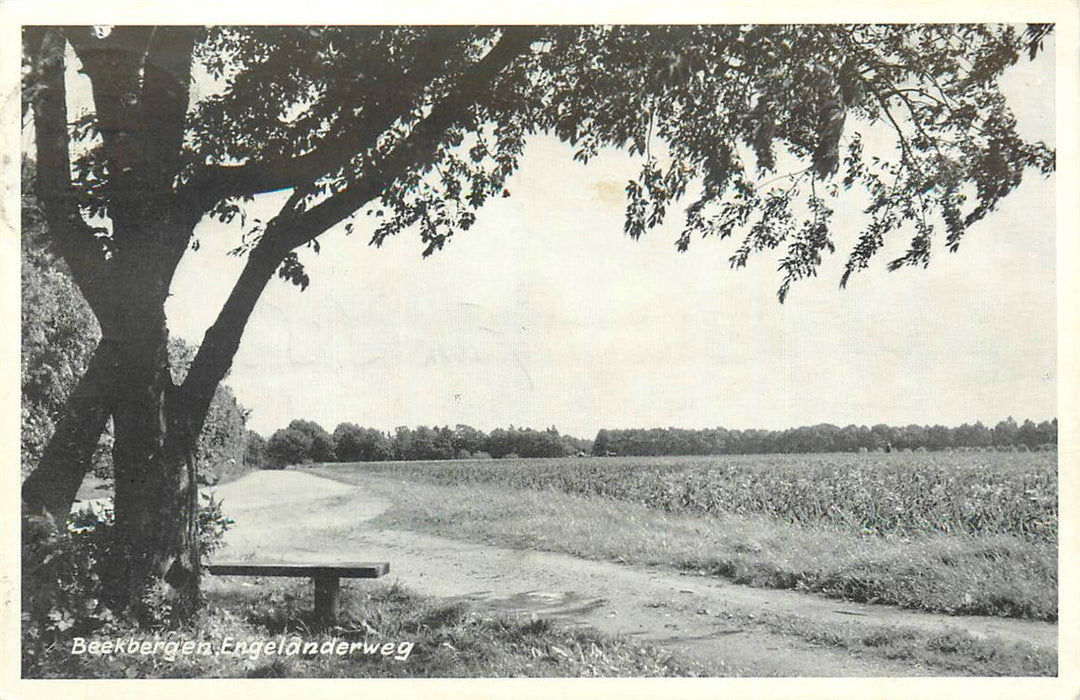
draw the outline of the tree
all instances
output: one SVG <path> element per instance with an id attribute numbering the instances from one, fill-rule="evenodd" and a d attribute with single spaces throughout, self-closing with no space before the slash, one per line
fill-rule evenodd
<path id="1" fill-rule="evenodd" d="M 1026 167 L 1050 173 L 1055 155 L 1045 146 L 1022 141 L 996 79 L 1023 54 L 1035 55 L 1050 27 L 873 25 L 699 27 L 99 27 L 25 28 L 23 114 L 32 114 L 40 196 L 51 238 L 101 327 L 102 338 L 70 397 L 37 469 L 23 484 L 26 511 L 65 514 L 108 418 L 115 424 L 116 518 L 125 568 L 116 572 L 135 608 L 148 584 L 163 579 L 176 593 L 180 614 L 195 609 L 200 563 L 195 536 L 196 442 L 217 386 L 226 375 L 257 300 L 275 274 L 303 288 L 310 282 L 296 252 L 363 210 L 377 217 L 370 238 L 376 244 L 405 229 L 417 231 L 428 255 L 471 226 L 485 200 L 510 194 L 506 186 L 530 135 L 546 132 L 574 145 L 582 162 L 606 148 L 623 148 L 642 158 L 641 174 L 627 185 L 626 233 L 635 239 L 663 221 L 676 202 L 687 202 L 679 250 L 699 236 L 742 237 L 730 261 L 738 268 L 759 250 L 779 250 L 781 302 L 794 281 L 815 274 L 824 252 L 833 252 L 830 200 L 843 188 L 859 186 L 871 194 L 866 223 L 840 283 L 867 266 L 892 231 L 910 228 L 911 248 L 889 266 L 926 265 L 937 226 L 955 251 L 965 231 L 1019 184 Z M 244 205 L 257 195 L 280 191 L 288 194 L 275 217 L 248 227 L 244 243 L 245 267 L 180 383 L 170 375 L 164 304 L 177 263 L 196 242 L 193 228 L 205 217 L 245 220 Z M 94 103 L 85 115 L 68 116 L 68 61 L 73 59 L 90 83 Z M 895 133 L 895 152 L 868 153 L 859 131 L 878 125 Z M 192 105 L 192 76 L 207 84 Z"/>
<path id="2" fill-rule="evenodd" d="M 994 428 L 992 432 L 994 446 L 999 447 L 1006 447 L 1015 445 L 1018 441 L 1019 427 L 1012 416 L 1008 416 L 1005 420 L 1000 421 Z"/>
<path id="3" fill-rule="evenodd" d="M 72 280 L 65 264 L 49 250 L 47 233 L 40 206 L 30 187 L 36 178 L 33 162 L 23 163 L 22 215 L 23 219 L 21 287 L 22 293 L 22 420 L 21 451 L 23 476 L 29 473 L 41 458 L 44 447 L 52 435 L 65 403 L 86 366 L 100 337 L 100 328 Z M 217 387 L 195 449 L 197 479 L 203 483 L 213 483 L 228 472 L 238 472 L 237 463 L 242 466 L 245 441 L 244 426 L 248 413 L 238 402 L 229 386 L 223 382 Z M 168 351 L 171 370 L 176 380 L 181 381 L 195 355 L 195 349 L 179 338 L 170 338 Z M 94 451 L 92 469 L 96 475 L 112 478 L 111 450 L 100 448 L 112 445 L 112 428 L 106 425 L 98 450 Z"/>
<path id="4" fill-rule="evenodd" d="M 267 457 L 266 452 L 267 440 L 260 434 L 250 429 L 245 432 L 245 443 L 243 461 L 246 468 L 251 469 L 260 469 L 267 467 Z"/>
<path id="5" fill-rule="evenodd" d="M 412 460 L 440 460 L 451 459 L 455 456 L 449 434 L 443 434 L 437 429 L 426 426 L 419 426 L 412 431 L 408 449 L 398 458 Z"/>
<path id="6" fill-rule="evenodd" d="M 268 441 L 265 452 L 267 460 L 271 466 L 279 469 L 286 466 L 316 462 L 326 462 L 335 461 L 333 438 L 317 422 L 299 419 L 295 419 L 286 427 L 275 432 Z"/>
<path id="7" fill-rule="evenodd" d="M 332 436 L 334 452 L 337 461 L 345 462 L 368 461 L 384 461 L 392 456 L 392 444 L 385 434 L 375 429 L 361 427 L 352 423 L 342 423 L 337 426 Z"/>
<path id="8" fill-rule="evenodd" d="M 247 433 L 246 426 L 249 411 L 239 404 L 231 388 L 223 382 L 217 386 L 195 445 L 193 456 L 196 469 L 196 480 L 200 483 L 214 484 L 223 476 L 235 475 L 243 471 Z M 169 360 L 172 377 L 175 382 L 182 382 L 196 354 L 196 349 L 178 338 L 169 338 Z"/>
<path id="9" fill-rule="evenodd" d="M 453 431 L 452 443 L 455 456 L 465 453 L 473 454 L 482 451 L 483 442 L 486 436 L 483 432 L 465 424 L 457 424 Z"/>
<path id="10" fill-rule="evenodd" d="M 363 428 L 353 423 L 341 423 L 334 430 L 332 437 L 334 452 L 339 461 L 346 462 L 366 461 L 364 457 L 363 438 Z"/>

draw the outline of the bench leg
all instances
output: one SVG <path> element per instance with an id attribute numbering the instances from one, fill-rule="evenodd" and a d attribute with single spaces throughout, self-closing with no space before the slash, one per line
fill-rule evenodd
<path id="1" fill-rule="evenodd" d="M 336 622 L 340 587 L 339 578 L 335 576 L 320 576 L 314 578 L 315 617 L 322 623 L 329 624 Z"/>

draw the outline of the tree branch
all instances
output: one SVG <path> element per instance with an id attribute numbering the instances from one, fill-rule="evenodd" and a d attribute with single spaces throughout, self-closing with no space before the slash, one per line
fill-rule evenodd
<path id="1" fill-rule="evenodd" d="M 60 30 L 52 29 L 45 32 L 35 62 L 35 71 L 38 78 L 34 88 L 35 94 L 29 97 L 33 109 L 37 163 L 35 190 L 42 207 L 51 235 L 70 270 L 74 280 L 98 319 L 104 332 L 109 328 L 113 311 L 107 288 L 110 268 L 93 230 L 82 217 L 72 184 L 65 81 L 65 38 Z"/>
<path id="2" fill-rule="evenodd" d="M 91 465 L 91 459 L 114 404 L 118 357 L 115 344 L 103 340 L 92 355 L 86 370 L 66 402 L 64 412 L 34 471 L 27 477 L 22 486 L 22 499 L 25 512 L 40 514 L 43 510 L 51 515 L 58 524 L 63 524 L 84 478 Z"/>
<path id="3" fill-rule="evenodd" d="M 279 160 L 255 162 L 236 166 L 209 166 L 201 170 L 185 188 L 185 196 L 195 200 L 198 207 L 204 211 L 221 199 L 231 196 L 248 196 L 297 186 L 314 180 L 347 163 L 347 157 L 367 149 L 403 114 L 413 105 L 416 94 L 444 72 L 446 63 L 457 56 L 457 45 L 473 30 L 464 28 L 432 28 L 418 50 L 415 67 L 400 79 L 402 83 L 387 91 L 390 99 L 367 109 L 362 119 L 335 135 L 328 137 L 314 149 L 303 155 Z"/>
<path id="4" fill-rule="evenodd" d="M 29 26 L 23 28 L 21 40 L 23 53 L 22 60 L 24 69 L 29 62 L 30 70 L 23 73 L 21 89 L 21 115 L 24 121 L 32 106 L 32 98 L 36 91 L 37 72 L 34 68 L 34 62 L 40 53 L 43 41 L 46 35 L 47 28 L 42 26 Z"/>
<path id="5" fill-rule="evenodd" d="M 188 427 L 196 436 L 201 428 L 216 388 L 228 372 L 251 314 L 260 296 L 288 251 L 271 239 L 264 236 L 249 255 L 245 266 L 216 319 L 206 332 L 184 381 L 177 391 L 178 406 L 191 423 Z"/>
<path id="6" fill-rule="evenodd" d="M 142 96 L 143 116 L 147 129 L 146 146 L 146 162 L 151 171 L 147 176 L 155 190 L 162 191 L 171 189 L 180 165 L 191 79 L 191 63 L 194 46 L 203 29 L 199 27 L 182 27 L 166 26 L 156 28 L 150 40 L 148 52 L 145 60 Z"/>
<path id="7" fill-rule="evenodd" d="M 141 118 L 141 76 L 153 31 L 150 27 L 120 27 L 114 28 L 107 37 L 97 38 L 89 27 L 72 27 L 67 29 L 66 34 L 91 81 L 97 127 L 101 134 L 110 171 L 110 190 L 113 197 L 130 189 L 125 183 L 136 174 L 135 170 L 145 158 L 145 151 L 142 145 L 144 125 Z"/>
<path id="8" fill-rule="evenodd" d="M 453 92 L 435 107 L 432 111 L 393 152 L 359 181 L 310 210 L 300 212 L 287 205 L 269 224 L 260 241 L 252 251 L 241 275 L 216 320 L 207 331 L 180 391 L 192 417 L 204 415 L 203 407 L 209 405 L 216 387 L 229 370 L 247 322 L 261 293 L 283 259 L 292 250 L 309 242 L 380 193 L 398 176 L 419 162 L 421 154 L 432 151 L 446 131 L 490 85 L 491 81 L 507 66 L 526 51 L 537 32 L 535 28 L 514 28 L 506 30 L 498 42 L 469 72 L 458 84 Z"/>
<path id="9" fill-rule="evenodd" d="M 452 92 L 433 108 L 429 115 L 415 125 L 411 133 L 386 156 L 375 161 L 360 180 L 308 210 L 295 214 L 280 233 L 289 251 L 307 243 L 373 199 L 398 177 L 419 162 L 420 158 L 433 150 L 446 131 L 464 116 L 470 105 L 488 89 L 492 80 L 506 67 L 526 51 L 533 40 L 540 35 L 540 29 L 532 27 L 507 28 L 499 41 L 461 80 Z M 269 226 L 266 235 L 271 235 Z"/>

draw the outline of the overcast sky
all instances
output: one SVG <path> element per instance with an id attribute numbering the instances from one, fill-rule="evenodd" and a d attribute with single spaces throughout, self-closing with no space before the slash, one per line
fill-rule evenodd
<path id="1" fill-rule="evenodd" d="M 466 423 L 485 430 L 503 426 L 558 427 L 562 432 L 591 438 L 599 428 L 677 427 L 781 428 L 823 422 L 839 424 L 996 422 L 1007 416 L 1040 420 L 1056 416 L 1054 180 L 1032 172 L 996 213 L 974 227 L 955 256 L 938 247 L 930 268 L 885 272 L 885 263 L 906 249 L 907 238 L 899 237 L 842 291 L 838 279 L 862 220 L 855 200 L 838 203 L 833 229 L 839 252 L 825 260 L 818 278 L 797 283 L 783 306 L 776 301 L 775 256 L 754 257 L 746 269 L 732 271 L 727 262 L 739 241 L 696 240 L 684 255 L 673 248 L 681 215 L 636 243 L 623 235 L 623 188 L 639 164 L 621 153 L 605 153 L 587 166 L 571 161 L 571 150 L 553 140 L 534 138 L 509 186 L 514 195 L 482 208 L 476 226 L 425 261 L 417 234 L 402 233 L 379 249 L 367 246 L 370 232 L 361 218 L 352 237 L 337 229 L 322 237 L 322 253 L 301 255 L 312 281 L 305 293 L 285 281 L 272 281 L 251 319 L 228 382 L 253 414 L 249 426 L 267 435 L 293 418 L 314 419 L 330 430 L 343 420 L 387 430 L 399 425 Z M 223 254 L 238 242 L 239 227 L 205 223 L 197 231 L 201 246 L 180 264 L 168 310 L 172 331 L 197 343 L 218 310 L 244 261 Z M 1006 85 L 1024 137 L 1054 143 L 1052 61 L 1046 57 L 1011 72 Z M 268 219 L 275 203 L 269 199 L 254 205 Z"/>

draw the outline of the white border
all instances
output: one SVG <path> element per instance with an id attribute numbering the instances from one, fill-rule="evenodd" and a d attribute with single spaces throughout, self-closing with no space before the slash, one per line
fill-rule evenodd
<path id="1" fill-rule="evenodd" d="M 517 6 L 493 2 L 448 3 L 444 1 L 355 2 L 335 8 L 326 4 L 264 1 L 211 4 L 200 1 L 155 4 L 101 0 L 0 0 L 0 124 L 3 147 L 0 178 L 0 430 L 0 653 L 0 698 L 187 698 L 191 697 L 272 698 L 361 696 L 376 697 L 548 698 L 552 697 L 693 698 L 737 697 L 801 699 L 847 697 L 907 700 L 911 698 L 1080 698 L 1080 622 L 1078 610 L 1080 536 L 1075 500 L 1064 496 L 1080 494 L 1080 421 L 1076 410 L 1080 393 L 1080 317 L 1076 300 L 1080 298 L 1080 218 L 1078 136 L 1080 129 L 1080 5 L 1065 0 L 1027 1 L 877 2 L 845 0 L 825 3 L 771 2 L 586 3 L 554 2 Z M 900 679 L 755 679 L 350 680 L 24 681 L 19 678 L 18 512 L 19 338 L 19 105 L 20 25 L 39 23 L 88 24 L 333 24 L 726 23 L 751 21 L 781 23 L 866 22 L 1056 22 L 1057 138 L 1058 402 L 1061 511 L 1059 589 L 1062 593 L 1059 648 L 1060 670 L 1057 679 L 904 678 Z"/>

